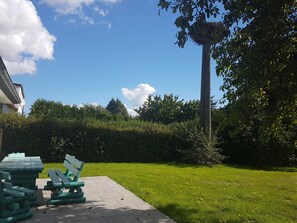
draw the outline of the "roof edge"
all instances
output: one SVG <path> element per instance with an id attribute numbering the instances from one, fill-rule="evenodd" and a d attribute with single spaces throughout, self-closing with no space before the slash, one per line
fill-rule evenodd
<path id="1" fill-rule="evenodd" d="M 2 90 L 9 100 L 10 100 L 11 104 L 17 104 L 21 103 L 21 99 L 20 99 L 13 83 L 8 72 L 4 63 L 1 56 L 0 57 L 0 86 L 2 89 Z"/>

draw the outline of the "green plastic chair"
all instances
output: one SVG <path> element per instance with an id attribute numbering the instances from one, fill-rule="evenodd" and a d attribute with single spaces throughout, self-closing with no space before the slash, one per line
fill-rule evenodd
<path id="1" fill-rule="evenodd" d="M 33 214 L 30 209 L 30 197 L 24 193 L 14 189 L 12 184 L 8 182 L 6 182 L 6 180 L 10 180 L 10 173 L 8 172 L 0 171 L 0 223 L 7 223 L 14 222 L 20 220 L 26 219 L 30 217 L 32 217 Z"/>

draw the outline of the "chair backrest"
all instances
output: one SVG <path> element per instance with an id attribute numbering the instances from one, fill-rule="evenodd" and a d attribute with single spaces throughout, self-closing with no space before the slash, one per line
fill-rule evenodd
<path id="1" fill-rule="evenodd" d="M 80 176 L 80 174 L 84 165 L 84 162 L 76 159 L 75 156 L 72 156 L 68 154 L 66 154 L 65 159 L 63 164 L 67 169 L 65 173 L 66 177 L 71 181 L 73 182 L 77 182 Z"/>

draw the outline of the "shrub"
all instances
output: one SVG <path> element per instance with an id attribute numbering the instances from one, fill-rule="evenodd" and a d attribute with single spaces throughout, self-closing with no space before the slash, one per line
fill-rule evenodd
<path id="1" fill-rule="evenodd" d="M 220 154 L 221 150 L 216 146 L 218 145 L 217 138 L 214 134 L 210 140 L 203 132 L 201 132 L 196 129 L 194 130 L 189 132 L 189 136 L 188 139 L 191 143 L 192 145 L 190 148 L 183 151 L 183 160 L 190 163 L 195 163 L 197 164 L 210 166 L 214 164 L 220 164 L 224 158 L 224 156 Z"/>
<path id="2" fill-rule="evenodd" d="M 210 140 L 200 129 L 198 120 L 192 120 L 194 121 L 189 121 L 182 124 L 178 126 L 177 124 L 175 127 L 175 132 L 183 143 L 179 143 L 183 147 L 179 148 L 182 159 L 182 161 L 189 163 L 193 163 L 201 165 L 205 165 L 210 166 L 214 164 L 220 164 L 225 157 L 219 153 L 222 151 L 217 147 L 218 143 L 215 133 Z"/>
<path id="3" fill-rule="evenodd" d="M 174 139 L 170 133 L 170 129 L 164 125 L 141 122 L 142 121 L 124 121 L 106 122 L 90 120 L 79 121 L 27 118 L 8 115 L 0 115 L 0 126 L 3 130 L 3 150 L 6 154 L 13 152 L 24 152 L 28 155 L 39 155 L 44 162 L 61 162 L 67 152 L 72 154 L 87 162 L 161 162 L 176 161 L 177 157 L 173 147 Z"/>

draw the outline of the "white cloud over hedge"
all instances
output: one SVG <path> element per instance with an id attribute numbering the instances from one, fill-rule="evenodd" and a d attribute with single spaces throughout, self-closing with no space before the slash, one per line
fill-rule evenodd
<path id="1" fill-rule="evenodd" d="M 51 35 L 43 25 L 32 2 L 28 0 L 10 0 L 8 1 L 0 1 L 0 13 L 1 17 L 0 22 L 0 54 L 10 74 L 15 74 L 26 73 L 33 74 L 36 70 L 36 62 L 41 59 L 49 60 L 53 59 L 54 48 L 54 44 L 56 40 L 55 36 Z"/>
<path id="2" fill-rule="evenodd" d="M 156 91 L 154 87 L 153 87 L 148 84 L 140 83 L 142 84 L 138 84 L 136 88 L 132 89 L 124 88 L 122 88 L 122 93 L 125 98 L 132 102 L 132 106 L 137 108 L 141 106 L 146 100 L 148 96 L 152 94 Z"/>

